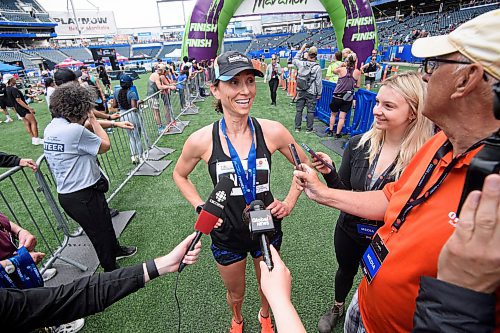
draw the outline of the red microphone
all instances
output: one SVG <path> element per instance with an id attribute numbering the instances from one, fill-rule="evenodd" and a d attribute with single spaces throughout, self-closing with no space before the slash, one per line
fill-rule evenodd
<path id="1" fill-rule="evenodd" d="M 194 226 L 196 231 L 195 237 L 191 243 L 185 255 L 190 251 L 192 251 L 200 239 L 203 234 L 207 235 L 212 231 L 218 220 L 222 215 L 224 208 L 231 193 L 234 183 L 229 177 L 222 177 L 216 185 L 214 189 L 205 203 Z M 179 274 L 183 270 L 186 265 L 181 261 L 178 270 Z"/>

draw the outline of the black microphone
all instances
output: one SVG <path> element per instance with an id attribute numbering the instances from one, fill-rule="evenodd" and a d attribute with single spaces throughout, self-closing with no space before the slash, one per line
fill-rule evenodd
<path id="1" fill-rule="evenodd" d="M 223 213 L 224 208 L 231 193 L 231 191 L 235 183 L 227 177 L 222 177 L 216 185 L 202 209 L 195 224 L 196 235 L 185 254 L 193 250 L 203 234 L 208 235 L 212 230 Z M 179 274 L 183 270 L 186 265 L 181 261 L 178 270 Z"/>
<path id="2" fill-rule="evenodd" d="M 259 237 L 263 259 L 267 266 L 270 271 L 273 269 L 274 265 L 273 265 L 268 236 L 269 233 L 273 233 L 275 229 L 272 215 L 270 210 L 265 209 L 264 203 L 260 200 L 255 200 L 250 203 L 249 212 L 249 228 L 252 238 Z"/>

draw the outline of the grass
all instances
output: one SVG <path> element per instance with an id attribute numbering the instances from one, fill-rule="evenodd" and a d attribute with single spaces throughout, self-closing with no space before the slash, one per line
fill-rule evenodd
<path id="1" fill-rule="evenodd" d="M 175 162 L 158 177 L 134 177 L 112 201 L 111 206 L 120 210 L 136 210 L 137 214 L 119 239 L 122 244 L 139 246 L 137 256 L 120 261 L 122 266 L 137 264 L 154 257 L 168 253 L 171 249 L 193 230 L 196 214 L 180 193 L 172 179 L 174 165 L 180 154 L 184 142 L 192 132 L 220 118 L 211 107 L 211 98 L 202 103 L 198 103 L 200 110 L 199 115 L 183 117 L 191 122 L 182 134 L 164 137 L 158 145 L 177 149 L 167 157 Z M 332 236 L 338 211 L 318 205 L 302 195 L 291 215 L 283 221 L 284 241 L 282 247 L 282 257 L 293 275 L 292 300 L 308 331 L 317 331 L 317 320 L 331 305 L 333 294 L 333 279 L 337 265 L 334 256 Z M 153 281 L 143 289 L 111 306 L 102 313 L 88 317 L 83 332 L 177 332 L 177 311 L 174 299 L 175 274 L 170 274 Z M 227 332 L 231 314 L 225 301 L 225 289 L 217 271 L 209 247 L 210 241 L 208 237 L 203 237 L 203 250 L 198 263 L 186 269 L 180 278 L 178 293 L 182 315 L 181 332 Z M 290 130 L 298 143 L 304 142 L 317 151 L 326 151 L 316 135 L 292 132 L 296 106 L 289 104 L 290 100 L 279 88 L 278 107 L 270 106 L 268 84 L 258 83 L 257 97 L 252 108 L 252 116 L 280 121 Z M 20 120 L 10 124 L 0 124 L 0 150 L 35 159 L 42 154 L 42 146 L 32 146 Z M 259 304 L 256 281 L 252 264 L 248 261 L 247 272 L 247 289 L 243 310 L 245 321 L 245 332 L 255 332 L 259 330 L 257 319 Z M 272 191 L 276 198 L 283 199 L 287 194 L 292 176 L 293 167 L 280 153 L 273 155 Z M 200 162 L 190 177 L 197 187 L 202 197 L 207 197 L 212 188 L 206 165 Z M 34 104 L 41 134 L 50 119 L 45 103 Z M 136 82 L 141 97 L 145 97 L 147 74 Z M 341 158 L 327 150 L 338 166 Z M 342 332 L 342 327 L 337 327 L 336 332 Z"/>

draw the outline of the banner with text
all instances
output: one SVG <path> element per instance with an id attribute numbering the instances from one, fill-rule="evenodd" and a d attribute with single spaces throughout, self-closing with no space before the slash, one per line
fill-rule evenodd
<path id="1" fill-rule="evenodd" d="M 58 36 L 78 36 L 79 34 L 78 27 L 82 36 L 96 36 L 115 35 L 117 31 L 116 25 L 113 12 L 109 11 L 98 11 L 86 10 L 84 11 L 76 11 L 76 20 L 72 12 L 66 12 L 62 11 L 56 12 L 49 12 L 50 17 L 57 23 L 55 30 Z"/>
<path id="2" fill-rule="evenodd" d="M 319 0 L 251 0 L 249 1 L 243 1 L 236 11 L 234 17 L 257 15 L 275 14 L 282 13 L 322 13 L 326 12 L 325 8 Z"/>
<path id="3" fill-rule="evenodd" d="M 183 41 L 182 54 L 199 60 L 215 58 L 223 41 L 225 31 L 232 17 L 237 16 L 261 15 L 270 13 L 274 14 L 291 13 L 320 12 L 327 12 L 333 25 L 337 39 L 337 47 L 341 49 L 348 47 L 358 54 L 359 66 L 371 53 L 372 49 L 377 47 L 377 35 L 375 21 L 369 0 L 198 0 L 194 8 L 189 21 L 186 26 Z"/>

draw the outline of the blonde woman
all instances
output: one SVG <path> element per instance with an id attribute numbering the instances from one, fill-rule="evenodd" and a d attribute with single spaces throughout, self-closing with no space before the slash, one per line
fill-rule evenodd
<path id="1" fill-rule="evenodd" d="M 426 86 L 417 72 L 408 72 L 388 78 L 379 90 L 373 112 L 375 118 L 371 129 L 364 134 L 352 137 L 344 151 L 342 163 L 338 173 L 327 168 L 320 162 L 314 160 L 314 165 L 318 171 L 322 173 L 329 187 L 357 191 L 380 190 L 384 185 L 397 179 L 417 151 L 434 133 L 433 123 L 422 115 L 422 110 L 426 93 Z M 332 309 L 322 316 L 318 324 L 319 332 L 330 332 L 344 314 L 344 302 L 352 287 L 354 278 L 357 273 L 360 260 L 377 229 L 382 225 L 382 221 L 372 221 L 341 212 L 335 228 L 334 244 L 337 261 L 339 265 L 335 278 L 335 301 Z M 332 162 L 326 154 L 318 153 L 325 161 Z"/>

